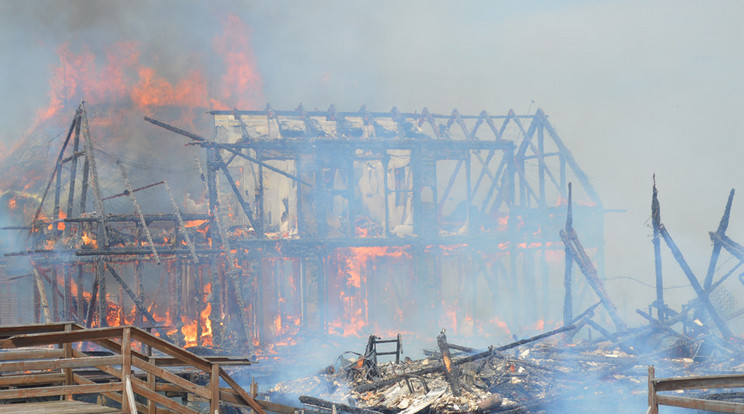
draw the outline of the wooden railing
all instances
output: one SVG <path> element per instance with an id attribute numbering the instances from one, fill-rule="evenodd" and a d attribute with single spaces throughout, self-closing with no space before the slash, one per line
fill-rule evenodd
<path id="1" fill-rule="evenodd" d="M 127 326 L 89 329 L 73 323 L 0 327 L 0 349 L 8 350 L 0 353 L 0 400 L 61 396 L 70 401 L 76 394 L 99 394 L 119 403 L 124 413 L 178 413 L 199 414 L 199 412 L 174 399 L 164 396 L 165 391 L 191 394 L 191 399 L 209 402 L 209 414 L 218 414 L 221 401 L 250 407 L 258 413 L 264 413 L 264 407 L 280 412 L 292 412 L 291 408 L 257 401 L 238 385 L 236 381 L 221 368 L 219 362 L 198 356 L 135 327 Z M 208 378 L 208 385 L 198 384 L 166 370 L 162 366 L 183 366 L 196 368 Z M 94 368 L 106 374 L 108 382 L 95 381 L 81 375 L 79 368 Z M 109 356 L 97 356 L 92 352 L 77 349 L 91 349 L 90 343 L 113 353 Z M 220 378 L 230 387 L 220 389 Z M 138 342 L 144 353 L 132 348 Z M 134 375 L 136 369 L 145 375 Z M 84 344 L 80 348 L 73 344 Z"/>
<path id="2" fill-rule="evenodd" d="M 737 388 L 744 387 L 744 374 L 668 378 L 656 379 L 654 367 L 650 366 L 648 370 L 648 407 L 647 414 L 658 414 L 660 405 L 670 406 L 718 412 L 735 413 L 744 413 L 744 403 L 710 400 L 706 399 L 657 394 L 661 391 L 671 391 L 695 389 Z"/>

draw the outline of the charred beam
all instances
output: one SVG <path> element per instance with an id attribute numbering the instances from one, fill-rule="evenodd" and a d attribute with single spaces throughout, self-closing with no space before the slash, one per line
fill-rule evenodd
<path id="1" fill-rule="evenodd" d="M 233 154 L 234 157 L 237 156 L 252 162 L 262 167 L 266 168 L 270 170 L 286 177 L 296 182 L 304 185 L 310 187 L 313 185 L 302 180 L 298 177 L 264 162 L 257 159 L 249 156 L 243 153 L 239 150 L 234 149 L 221 144 L 215 143 L 210 143 L 202 145 L 204 147 L 208 146 L 212 146 L 219 149 L 225 150 Z"/>
<path id="2" fill-rule="evenodd" d="M 122 175 L 129 197 L 133 204 L 141 225 L 149 244 L 153 255 L 158 265 L 161 263 L 159 256 L 148 227 L 141 209 L 134 195 L 133 189 L 129 181 L 127 173 L 125 168 L 121 161 L 117 157 L 116 162 Z"/>
<path id="3" fill-rule="evenodd" d="M 132 190 L 132 192 L 136 192 L 154 187 L 162 184 L 166 181 L 160 181 L 155 183 L 154 183 L 141 187 Z M 129 194 L 129 190 L 125 190 L 125 191 L 120 193 L 103 198 L 103 201 L 123 196 L 128 196 Z"/>
<path id="4" fill-rule="evenodd" d="M 145 214 L 144 217 L 146 222 L 148 223 L 160 221 L 170 221 L 175 222 L 179 219 L 174 214 L 164 213 L 159 213 L 157 214 Z M 106 219 L 107 222 L 138 222 L 140 218 L 138 215 L 109 215 Z M 94 217 L 72 217 L 61 220 L 66 223 L 83 223 L 96 222 L 99 220 Z M 210 220 L 211 216 L 204 214 L 183 214 L 182 218 L 187 221 L 200 220 Z"/>
<path id="5" fill-rule="evenodd" d="M 79 249 L 74 252 L 78 256 L 93 256 L 138 255 L 152 255 L 152 249 L 146 248 L 111 248 L 109 249 L 103 249 L 93 250 Z M 189 249 L 183 249 L 165 248 L 155 247 L 159 255 L 180 254 L 188 255 L 191 253 Z M 219 253 L 223 251 L 219 249 L 196 249 L 196 253 L 200 254 L 210 255 Z"/>
<path id="6" fill-rule="evenodd" d="M 710 260 L 703 286 L 707 291 L 711 287 L 713 276 L 721 248 L 720 242 L 714 240 L 714 245 Z M 723 215 L 719 224 L 719 226 L 715 234 L 719 236 L 724 236 L 728 226 L 729 222 L 731 208 L 735 191 L 734 189 L 731 189 Z"/>
<path id="7" fill-rule="evenodd" d="M 564 325 L 568 325 L 573 318 L 572 285 L 572 269 L 573 259 L 571 255 L 571 249 L 566 244 L 564 254 L 565 259 L 564 272 L 564 300 L 563 317 Z M 572 234 L 573 230 L 572 225 L 573 220 L 572 211 L 572 185 L 569 181 L 568 186 L 567 215 L 565 227 L 565 232 L 568 234 Z"/>
<path id="8" fill-rule="evenodd" d="M 34 226 L 40 215 L 46 197 L 51 186 L 51 184 L 54 179 L 59 173 L 62 164 L 61 161 L 70 139 L 81 114 L 82 105 L 77 111 L 75 116 L 71 124 L 65 140 L 61 149 L 58 155 L 57 161 L 43 193 L 32 222 Z"/>
<path id="9" fill-rule="evenodd" d="M 92 187 L 96 205 L 97 213 L 99 220 L 99 225 L 97 230 L 98 234 L 98 240 L 102 246 L 107 247 L 108 245 L 105 220 L 105 212 L 101 194 L 101 190 L 95 160 L 87 116 L 83 107 L 82 116 L 83 136 L 84 140 L 86 157 L 86 163 L 90 172 L 90 183 Z"/>
<path id="10" fill-rule="evenodd" d="M 177 204 L 170 188 L 166 180 L 162 182 L 169 196 L 170 203 L 173 210 L 173 214 L 177 217 L 178 224 L 191 254 L 195 264 L 199 264 L 199 260 L 195 251 L 195 247 L 188 234 L 183 218 L 182 218 L 180 209 Z"/>
<path id="11" fill-rule="evenodd" d="M 666 317 L 664 311 L 665 309 L 663 293 L 663 281 L 660 242 L 660 229 L 661 225 L 660 212 L 660 205 L 658 199 L 658 194 L 654 174 L 653 184 L 652 207 L 653 244 L 654 248 L 655 266 L 656 285 L 657 301 L 656 299 L 657 314 L 658 318 L 663 321 Z"/>
<path id="12" fill-rule="evenodd" d="M 576 329 L 576 325 L 572 324 L 572 325 L 565 326 L 551 331 L 528 338 L 511 343 L 500 347 L 495 348 L 496 351 L 503 351 L 517 347 L 522 345 L 540 340 L 560 333 L 570 331 Z M 460 363 L 461 359 L 456 362 Z"/>
<path id="13" fill-rule="evenodd" d="M 107 266 L 110 273 L 121 286 L 133 301 L 138 311 L 147 318 L 152 325 L 158 330 L 162 338 L 166 340 L 171 340 L 165 331 L 158 323 L 142 302 L 126 283 L 112 266 Z"/>
<path id="14" fill-rule="evenodd" d="M 713 320 L 723 336 L 724 341 L 728 341 L 734 336 L 724 320 L 720 316 L 710 300 L 707 294 L 700 284 L 684 258 L 682 253 L 663 224 L 660 224 L 660 231 L 661 235 L 688 279 L 694 290 Z"/>
<path id="15" fill-rule="evenodd" d="M 90 329 L 93 319 L 94 310 L 96 306 L 96 302 L 99 284 L 98 277 L 94 277 L 92 286 L 91 291 L 91 298 L 89 302 L 86 316 L 85 321 L 85 326 Z"/>
<path id="16" fill-rule="evenodd" d="M 614 305 L 608 296 L 593 264 L 583 248 L 573 227 L 570 234 L 561 228 L 560 236 L 566 248 L 570 251 L 570 255 L 577 264 L 592 288 L 601 300 L 603 305 L 608 312 L 618 330 L 624 329 L 625 325 L 620 318 Z"/>
<path id="17" fill-rule="evenodd" d="M 42 306 L 44 316 L 46 323 L 51 323 L 52 321 L 46 291 L 43 281 L 38 271 L 35 267 L 31 267 L 34 275 L 35 285 L 39 293 L 41 306 Z"/>
<path id="18" fill-rule="evenodd" d="M 452 365 L 452 360 L 445 333 L 443 331 L 437 338 L 437 343 L 440 350 L 443 368 L 447 381 L 450 386 L 452 394 L 456 397 L 460 396 L 459 369 Z"/>

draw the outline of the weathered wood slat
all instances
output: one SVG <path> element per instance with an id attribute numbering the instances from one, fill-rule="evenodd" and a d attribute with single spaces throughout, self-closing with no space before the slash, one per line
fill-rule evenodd
<path id="1" fill-rule="evenodd" d="M 199 412 L 180 404 L 175 401 L 168 398 L 149 389 L 133 383 L 132 386 L 134 392 L 161 405 L 178 413 L 191 414 L 200 414 Z"/>
<path id="2" fill-rule="evenodd" d="M 16 375 L 0 376 L 0 387 L 27 385 L 60 383 L 65 381 L 65 374 L 61 373 L 39 374 L 31 375 L 23 373 L 25 374 Z"/>
<path id="3" fill-rule="evenodd" d="M 0 327 L 0 338 L 6 338 L 15 335 L 37 333 L 42 333 L 60 331 L 64 331 L 65 327 L 69 322 L 67 323 L 34 324 L 22 325 L 9 325 Z"/>
<path id="4" fill-rule="evenodd" d="M 13 371 L 42 370 L 52 369 L 73 368 L 89 367 L 105 365 L 114 365 L 121 364 L 121 356 L 105 356 L 103 357 L 89 357 L 51 360 L 25 361 L 4 362 L 0 363 L 0 372 Z"/>
<path id="5" fill-rule="evenodd" d="M 0 414 L 4 414 L 17 413 L 21 412 L 27 414 L 82 414 L 117 413 L 119 410 L 109 407 L 78 401 L 50 401 L 48 402 L 38 402 L 0 405 Z"/>
<path id="6" fill-rule="evenodd" d="M 0 361 L 8 361 L 26 359 L 55 358 L 59 358 L 64 356 L 64 351 L 60 349 L 31 349 L 27 350 L 13 351 L 4 352 L 0 352 Z"/>
<path id="7" fill-rule="evenodd" d="M 106 328 L 99 328 L 80 330 L 76 330 L 68 332 L 39 333 L 13 336 L 9 338 L 0 340 L 0 349 L 5 349 L 18 347 L 47 345 L 106 339 L 114 337 L 121 337 L 123 327 L 108 327 Z"/>
<path id="8" fill-rule="evenodd" d="M 710 411 L 732 413 L 740 413 L 744 414 L 744 404 L 725 401 L 721 401 L 707 400 L 695 398 L 661 395 L 657 395 L 656 400 L 657 404 L 662 405 L 671 406 L 694 409 Z"/>
<path id="9" fill-rule="evenodd" d="M 122 382 L 115 382 L 115 383 L 80 385 L 49 387 L 39 387 L 19 389 L 0 390 L 0 399 L 43 397 L 76 394 L 101 393 L 122 390 Z"/>
<path id="10" fill-rule="evenodd" d="M 726 388 L 744 387 L 744 375 L 731 374 L 733 375 L 700 376 L 673 378 L 655 379 L 656 391 L 664 391 L 690 389 Z"/>
<path id="11" fill-rule="evenodd" d="M 211 392 L 208 388 L 200 386 L 180 377 L 177 375 L 151 364 L 138 358 L 132 358 L 132 365 L 165 380 L 177 385 L 187 391 L 207 399 L 211 398 Z"/>

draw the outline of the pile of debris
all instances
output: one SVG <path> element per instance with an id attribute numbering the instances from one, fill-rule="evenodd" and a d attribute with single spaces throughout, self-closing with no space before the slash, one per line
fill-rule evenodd
<path id="1" fill-rule="evenodd" d="M 707 333 L 692 337 L 670 333 L 651 324 L 613 334 L 613 341 L 606 338 L 568 342 L 580 326 L 587 326 L 584 320 L 575 324 L 506 345 L 481 351 L 448 342 L 444 331 L 437 336 L 437 350 L 424 350 L 425 358 L 414 360 L 403 357 L 401 339 L 382 340 L 374 335 L 370 337 L 364 353 L 346 352 L 339 357 L 335 364 L 312 376 L 278 384 L 266 394 L 274 401 L 300 400 L 310 412 L 389 413 L 419 413 L 492 412 L 505 413 L 594 412 L 601 407 L 617 407 L 618 412 L 641 412 L 646 408 L 648 364 L 656 364 L 659 370 L 685 375 L 718 374 L 744 372 L 744 364 L 737 365 L 739 345 L 721 342 Z M 396 352 L 378 352 L 376 345 L 388 342 L 397 344 Z M 394 361 L 378 363 L 378 355 L 395 355 Z M 552 336 L 551 342 L 536 342 Z"/>

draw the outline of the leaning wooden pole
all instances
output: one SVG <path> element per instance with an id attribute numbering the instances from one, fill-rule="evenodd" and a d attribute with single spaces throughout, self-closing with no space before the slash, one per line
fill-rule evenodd
<path id="1" fill-rule="evenodd" d="M 618 330 L 625 330 L 625 325 L 620 317 L 614 304 L 609 297 L 599 276 L 595 266 L 587 254 L 578 238 L 575 229 L 571 228 L 570 234 L 563 229 L 560 230 L 560 236 L 566 248 L 570 250 L 570 254 L 575 261 L 587 281 L 599 298 Z"/>
<path id="2" fill-rule="evenodd" d="M 157 329 L 163 339 L 170 341 L 172 340 L 170 338 L 162 327 L 158 326 L 159 325 L 142 301 L 137 296 L 113 267 L 114 266 L 106 266 L 110 273 L 132 300 L 135 305 L 136 309 L 152 323 L 153 327 Z"/>
<path id="3" fill-rule="evenodd" d="M 74 155 L 78 152 L 80 144 L 80 139 L 81 117 L 77 115 L 76 120 L 75 133 L 73 143 L 73 153 L 71 161 L 70 171 L 71 171 L 69 184 L 67 206 L 66 213 L 66 217 L 72 217 L 74 210 L 74 197 L 76 184 L 77 174 L 78 157 Z"/>
<path id="4" fill-rule="evenodd" d="M 122 175 L 127 191 L 128 196 L 133 204 L 136 213 L 139 218 L 141 227 L 144 231 L 153 256 L 157 264 L 160 265 L 161 261 L 153 240 L 142 211 L 136 198 L 132 187 L 128 178 L 127 172 L 122 162 L 117 157 L 116 162 Z"/>
<path id="5" fill-rule="evenodd" d="M 656 285 L 657 301 L 656 299 L 657 316 L 660 321 L 665 320 L 665 311 L 662 269 L 661 255 L 660 232 L 661 223 L 660 214 L 660 205 L 658 199 L 658 194 L 654 174 L 653 181 L 652 208 L 653 244 L 654 248 L 655 266 Z"/>
<path id="6" fill-rule="evenodd" d="M 82 109 L 78 109 L 69 129 L 62 147 L 60 151 L 53 171 L 48 181 L 36 211 L 33 218 L 31 232 L 33 232 L 37 225 L 37 221 L 39 218 L 45 200 L 52 183 L 59 173 L 61 167 L 64 154 L 76 125 Z"/>
<path id="7" fill-rule="evenodd" d="M 720 242 L 714 239 L 714 245 L 706 275 L 703 286 L 706 291 L 707 291 L 711 288 L 713 277 L 722 246 Z M 724 236 L 729 223 L 730 213 L 735 190 L 731 189 L 725 209 L 717 230 L 715 235 Z"/>
<path id="8" fill-rule="evenodd" d="M 81 117 L 87 168 L 84 174 L 89 170 L 90 178 L 90 185 L 93 191 L 97 210 L 96 212 L 99 219 L 99 226 L 97 231 L 97 235 L 99 246 L 104 248 L 108 247 L 107 233 L 106 228 L 106 217 L 101 192 L 99 177 L 97 171 L 88 121 L 86 112 L 83 106 Z M 81 213 L 85 210 L 81 200 Z"/>

